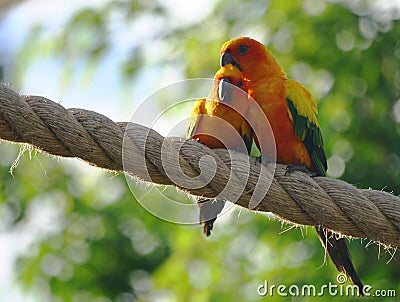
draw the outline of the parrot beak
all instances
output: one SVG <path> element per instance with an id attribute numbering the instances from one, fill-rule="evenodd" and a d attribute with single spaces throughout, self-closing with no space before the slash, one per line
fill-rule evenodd
<path id="1" fill-rule="evenodd" d="M 229 103 L 231 100 L 232 93 L 232 89 L 231 87 L 232 85 L 230 80 L 226 78 L 224 78 L 220 80 L 218 90 L 218 94 L 219 100 L 223 103 Z"/>
<path id="2" fill-rule="evenodd" d="M 230 54 L 231 53 L 225 52 L 221 55 L 220 62 L 220 66 L 222 67 L 226 65 L 231 64 L 236 67 L 241 71 L 243 71 L 242 70 L 238 62 L 235 57 Z"/>

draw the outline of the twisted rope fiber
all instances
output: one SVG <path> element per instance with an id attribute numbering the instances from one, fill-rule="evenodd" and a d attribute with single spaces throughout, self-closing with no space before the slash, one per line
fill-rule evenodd
<path id="1" fill-rule="evenodd" d="M 130 175 L 145 181 L 165 185 L 174 185 L 192 195 L 213 198 L 223 191 L 229 180 L 232 184 L 226 197 L 237 195 L 236 204 L 248 208 L 253 189 L 258 183 L 262 165 L 244 154 L 235 153 L 235 158 L 244 167 L 231 168 L 231 155 L 225 150 L 212 150 L 194 141 L 171 137 L 165 138 L 149 128 L 133 123 L 115 123 L 108 118 L 95 112 L 82 109 L 66 109 L 59 104 L 40 96 L 26 96 L 18 94 L 6 86 L 0 84 L 0 139 L 21 143 L 27 143 L 50 154 L 63 157 L 78 157 L 92 165 L 114 171 L 124 171 Z M 355 237 L 368 238 L 390 247 L 400 247 L 400 198 L 386 192 L 367 189 L 358 189 L 344 181 L 323 177 L 312 177 L 300 172 L 295 172 L 285 175 L 286 167 L 277 164 L 270 188 L 262 200 L 253 210 L 273 213 L 280 218 L 298 225 L 321 225 L 340 234 Z M 195 178 L 202 173 L 214 176 L 207 185 L 191 189 L 174 184 L 169 176 L 173 175 L 178 176 L 183 172 L 188 177 Z M 216 161 L 216 169 L 201 165 L 199 159 L 205 155 L 211 156 Z M 235 192 L 236 187 L 240 188 L 240 181 L 247 179 L 246 188 L 240 192 Z M 172 160 L 174 152 L 178 158 L 179 166 Z M 167 156 L 162 155 L 161 149 L 167 150 Z"/>

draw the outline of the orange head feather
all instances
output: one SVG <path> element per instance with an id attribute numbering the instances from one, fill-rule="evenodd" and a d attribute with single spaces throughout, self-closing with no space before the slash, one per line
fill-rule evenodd
<path id="1" fill-rule="evenodd" d="M 283 69 L 265 46 L 261 43 L 249 37 L 238 37 L 224 43 L 221 49 L 221 66 L 231 64 L 237 67 L 242 72 L 245 79 L 253 81 L 264 79 L 267 77 L 286 77 L 286 74 Z"/>

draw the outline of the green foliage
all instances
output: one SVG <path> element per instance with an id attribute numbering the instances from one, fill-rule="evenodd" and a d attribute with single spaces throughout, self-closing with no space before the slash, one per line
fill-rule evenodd
<path id="1" fill-rule="evenodd" d="M 329 261 L 323 266 L 324 252 L 312 228 L 299 228 L 283 233 L 279 222 L 245 210 L 238 210 L 219 219 L 210 239 L 203 238 L 200 227 L 179 226 L 162 221 L 148 213 L 134 200 L 121 175 L 115 176 L 88 168 L 76 169 L 76 163 L 66 160 L 58 162 L 53 158 L 32 152 L 32 160 L 26 152 L 11 178 L 8 171 L 13 159 L 17 157 L 17 147 L 1 143 L 0 148 L 0 201 L 1 229 L 18 234 L 29 233 L 29 252 L 18 260 L 19 282 L 34 292 L 38 299 L 58 299 L 62 301 L 228 301 L 232 300 L 251 301 L 259 300 L 256 287 L 267 279 L 269 283 L 291 285 L 336 283 L 337 272 Z M 83 62 L 95 72 L 95 68 L 115 46 L 109 33 L 110 22 L 117 20 L 128 27 L 145 16 L 166 24 L 152 35 L 141 36 L 138 32 L 128 56 L 121 59 L 121 76 L 126 80 L 136 79 L 148 66 L 173 66 L 187 77 L 211 77 L 218 68 L 219 48 L 225 40 L 238 35 L 255 36 L 265 42 L 291 77 L 299 80 L 310 89 L 318 102 L 320 123 L 328 158 L 328 175 L 341 178 L 363 188 L 385 189 L 400 195 L 400 102 L 400 26 L 395 14 L 382 18 L 372 1 L 340 1 L 336 3 L 321 1 L 218 1 L 205 18 L 184 23 L 174 19 L 167 7 L 157 1 L 113 1 L 97 9 L 84 9 L 73 16 L 61 33 L 49 39 L 36 27 L 20 52 L 18 70 L 21 74 L 37 57 L 55 57 L 63 59 L 66 84 L 77 65 Z M 373 244 L 366 248 L 368 241 L 352 240 L 350 249 L 361 279 L 376 289 L 396 289 L 400 295 L 400 269 L 398 256 Z M 152 62 L 147 55 L 153 42 L 163 49 Z M 314 301 L 318 298 L 299 298 L 294 301 Z M 264 299 L 282 300 L 278 295 Z M 389 297 L 381 301 L 395 301 Z"/>

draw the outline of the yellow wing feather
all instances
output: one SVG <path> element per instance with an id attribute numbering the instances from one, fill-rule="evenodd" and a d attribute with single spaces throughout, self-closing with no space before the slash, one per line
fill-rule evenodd
<path id="1" fill-rule="evenodd" d="M 205 97 L 196 101 L 190 115 L 191 115 L 191 119 L 188 127 L 186 132 L 186 136 L 187 138 L 191 138 L 195 132 L 197 127 L 200 123 L 203 114 L 207 114 L 206 105 L 207 102 Z"/>
<path id="2" fill-rule="evenodd" d="M 286 80 L 285 83 L 286 94 L 286 98 L 290 100 L 296 108 L 297 112 L 300 116 L 306 117 L 310 123 L 314 123 L 319 128 L 319 123 L 317 117 L 318 111 L 316 102 L 307 88 L 306 88 L 299 82 L 295 80 Z M 289 115 L 292 121 L 294 120 L 291 113 L 289 110 Z"/>
<path id="3" fill-rule="evenodd" d="M 323 176 L 326 174 L 327 166 L 326 156 L 324 151 L 323 140 L 317 116 L 318 111 L 316 103 L 310 92 L 301 84 L 294 80 L 287 80 L 285 84 L 286 90 L 286 99 L 288 107 L 288 112 L 293 124 L 296 137 L 302 140 L 310 156 L 314 169 L 318 174 Z"/>

